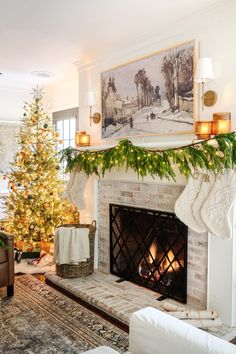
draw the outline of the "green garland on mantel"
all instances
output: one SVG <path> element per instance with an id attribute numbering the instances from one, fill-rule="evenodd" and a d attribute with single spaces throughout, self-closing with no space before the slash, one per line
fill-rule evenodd
<path id="1" fill-rule="evenodd" d="M 96 151 L 74 149 L 70 147 L 65 149 L 60 152 L 61 156 L 61 161 L 66 160 L 67 164 L 66 170 L 69 172 L 75 168 L 80 171 L 84 171 L 88 176 L 94 174 L 99 176 L 104 176 L 105 172 L 110 170 L 114 167 L 120 167 L 125 166 L 126 170 L 131 169 L 135 171 L 139 177 L 150 175 L 154 178 L 156 176 L 163 178 L 171 179 L 175 180 L 176 175 L 174 171 L 176 165 L 181 174 L 187 177 L 196 169 L 205 169 L 217 173 L 221 172 L 226 168 L 233 168 L 236 164 L 236 145 L 235 132 L 231 133 L 218 135 L 213 138 L 183 146 L 175 148 L 169 148 L 164 150 L 156 149 L 150 149 L 133 145 L 131 141 L 127 140 L 123 140 L 119 141 L 118 145 L 114 147 Z"/>

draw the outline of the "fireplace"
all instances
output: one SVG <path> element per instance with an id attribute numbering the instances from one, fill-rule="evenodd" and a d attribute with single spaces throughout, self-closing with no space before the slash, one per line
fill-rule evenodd
<path id="1" fill-rule="evenodd" d="M 110 204 L 110 272 L 118 276 L 122 279 L 128 280 L 140 285 L 156 291 L 164 297 L 172 298 L 180 301 L 186 303 L 187 299 L 187 244 L 188 230 L 187 226 L 178 219 L 174 213 L 151 210 L 114 204 Z"/>

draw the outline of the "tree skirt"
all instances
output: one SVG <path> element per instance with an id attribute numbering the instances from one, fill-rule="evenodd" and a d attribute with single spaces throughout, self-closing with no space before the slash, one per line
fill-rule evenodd
<path id="1" fill-rule="evenodd" d="M 98 346 L 109 346 L 120 352 L 126 352 L 128 344 L 128 334 L 92 312 L 31 275 L 22 275 L 15 278 L 15 296 L 11 298 L 3 298 L 1 307 L 3 329 L 0 338 L 0 342 L 2 339 L 2 352 L 15 354 L 26 353 L 62 353 L 79 353 Z"/>
<path id="2" fill-rule="evenodd" d="M 50 271 L 55 271 L 55 265 L 49 266 L 50 265 L 43 266 L 42 263 L 40 267 L 40 265 L 34 265 L 28 264 L 28 261 L 32 261 L 32 259 L 22 259 L 20 263 L 15 262 L 15 274 L 36 274 L 40 273 L 43 274 Z"/>

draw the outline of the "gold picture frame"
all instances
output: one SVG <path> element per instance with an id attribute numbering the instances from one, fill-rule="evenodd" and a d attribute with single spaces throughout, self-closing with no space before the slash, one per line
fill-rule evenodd
<path id="1" fill-rule="evenodd" d="M 108 139 L 159 135 L 182 134 L 189 134 L 194 132 L 194 124 L 197 119 L 198 101 L 197 93 L 198 95 L 197 85 L 194 81 L 194 76 L 198 54 L 197 40 L 190 40 L 141 58 L 105 71 L 101 73 L 102 123 L 102 139 Z"/>

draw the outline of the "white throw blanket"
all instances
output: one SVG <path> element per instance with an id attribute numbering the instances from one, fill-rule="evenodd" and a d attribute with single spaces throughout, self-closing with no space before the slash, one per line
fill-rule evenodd
<path id="1" fill-rule="evenodd" d="M 86 228 L 64 227 L 61 227 L 56 230 L 54 238 L 54 250 L 53 263 L 62 264 L 77 264 L 81 262 L 85 261 L 90 258 L 89 245 L 89 236 L 88 238 L 89 230 Z"/>

